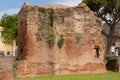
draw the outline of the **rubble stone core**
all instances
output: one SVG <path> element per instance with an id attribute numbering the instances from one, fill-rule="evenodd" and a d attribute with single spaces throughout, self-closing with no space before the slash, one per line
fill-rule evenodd
<path id="1" fill-rule="evenodd" d="M 13 66 L 15 59 L 12 57 L 6 57 L 8 56 L 2 57 L 1 55 L 0 60 L 0 80 L 14 80 L 14 70 Z"/>
<path id="2" fill-rule="evenodd" d="M 104 52 L 104 42 L 101 35 L 101 31 L 100 20 L 94 16 L 94 14 L 86 5 L 82 3 L 81 5 L 74 7 L 67 7 L 67 6 L 52 4 L 54 5 L 42 5 L 34 6 L 29 4 L 31 3 L 25 3 L 21 9 L 18 15 L 19 20 L 18 41 L 18 57 L 19 61 L 17 63 L 17 77 L 23 77 L 51 75 L 62 75 L 69 74 L 90 73 L 98 73 L 105 72 L 106 70 L 103 56 Z M 59 43 L 57 42 L 61 40 L 64 40 Z M 63 36 L 63 39 L 61 39 L 61 36 Z"/>

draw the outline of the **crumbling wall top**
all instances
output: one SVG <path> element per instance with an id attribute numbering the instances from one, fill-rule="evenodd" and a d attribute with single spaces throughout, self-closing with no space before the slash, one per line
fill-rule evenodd
<path id="1" fill-rule="evenodd" d="M 25 2 L 23 6 L 30 6 L 31 4 L 29 2 Z"/>
<path id="2" fill-rule="evenodd" d="M 69 6 L 62 5 L 58 4 L 46 4 L 42 5 L 38 5 L 39 7 L 48 8 L 56 9 L 59 8 L 69 8 Z"/>

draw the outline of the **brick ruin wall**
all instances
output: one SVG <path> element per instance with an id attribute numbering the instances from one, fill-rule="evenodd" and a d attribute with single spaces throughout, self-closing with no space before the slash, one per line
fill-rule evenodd
<path id="1" fill-rule="evenodd" d="M 0 80 L 13 80 L 14 79 L 13 72 L 13 68 L 14 58 L 12 57 L 0 57 Z"/>
<path id="2" fill-rule="evenodd" d="M 93 12 L 84 4 L 80 5 L 76 7 L 58 8 L 47 8 L 38 6 L 24 5 L 19 13 L 18 17 L 19 19 L 19 30 L 18 39 L 19 37 L 18 44 L 18 53 L 19 53 L 18 57 L 19 61 L 17 63 L 17 77 L 41 76 L 48 75 L 61 75 L 70 74 L 91 73 L 99 73 L 104 72 L 106 71 L 103 57 L 104 53 L 104 42 L 101 35 L 101 31 L 100 20 L 94 16 Z M 61 35 L 63 39 L 64 38 L 63 44 L 61 48 L 58 47 L 58 41 L 61 40 Z M 99 58 L 97 58 L 96 53 L 96 49 L 94 48 L 98 48 L 99 46 Z"/>

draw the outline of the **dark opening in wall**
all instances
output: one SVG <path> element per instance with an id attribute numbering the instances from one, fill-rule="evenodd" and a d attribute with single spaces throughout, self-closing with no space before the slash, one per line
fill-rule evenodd
<path id="1" fill-rule="evenodd" d="M 115 43 L 113 43 L 113 46 L 115 46 Z"/>
<path id="2" fill-rule="evenodd" d="M 21 54 L 20 58 L 23 59 L 24 58 L 23 49 L 21 47 Z"/>
<path id="3" fill-rule="evenodd" d="M 95 48 L 94 48 L 96 51 L 96 57 L 99 58 L 100 54 L 99 53 L 100 47 L 99 46 L 95 46 Z"/>
<path id="4" fill-rule="evenodd" d="M 10 55 L 10 51 L 7 51 L 7 55 L 9 56 Z"/>

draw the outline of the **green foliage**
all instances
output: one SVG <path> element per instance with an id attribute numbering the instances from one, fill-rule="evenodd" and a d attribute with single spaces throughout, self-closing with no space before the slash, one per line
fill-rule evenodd
<path id="1" fill-rule="evenodd" d="M 77 36 L 75 37 L 77 42 L 78 44 L 79 42 L 80 41 L 82 37 L 81 36 Z"/>
<path id="2" fill-rule="evenodd" d="M 64 39 L 62 34 L 60 37 L 60 39 L 59 39 L 57 44 L 59 48 L 63 48 L 62 47 L 64 43 Z"/>
<path id="3" fill-rule="evenodd" d="M 105 56 L 105 58 L 107 61 L 111 60 L 115 60 L 113 59 L 117 60 L 118 58 L 118 56 L 111 55 L 113 56 Z"/>
<path id="4" fill-rule="evenodd" d="M 101 18 L 101 19 L 110 21 L 114 20 L 119 17 L 118 15 L 120 12 L 120 0 L 83 0 L 83 3 L 86 3 L 89 8 L 93 11 L 94 11 L 95 15 L 96 15 Z M 109 15 L 109 19 L 105 16 Z M 103 18 L 107 18 L 108 19 L 103 19 Z"/>
<path id="5" fill-rule="evenodd" d="M 107 55 L 111 55 L 111 52 L 109 48 L 111 47 L 114 40 L 115 39 L 119 38 L 118 37 L 114 38 L 116 37 L 113 37 L 116 29 L 115 25 L 116 27 L 116 23 L 117 25 L 119 21 L 120 23 L 120 0 L 83 0 L 83 3 L 86 3 L 89 8 L 93 11 L 95 15 L 103 20 L 107 25 L 109 29 L 109 33 L 103 32 L 102 30 L 102 33 L 106 36 L 107 40 L 106 53 Z M 119 35 L 118 33 L 117 35 Z"/>
<path id="6" fill-rule="evenodd" d="M 67 12 L 70 12 L 70 8 L 66 8 Z"/>
<path id="7" fill-rule="evenodd" d="M 46 39 L 50 47 L 54 46 L 54 42 L 55 36 L 53 26 L 48 26 L 44 27 L 40 26 L 38 28 L 38 33 L 36 35 L 38 41 L 41 40 L 42 40 L 42 38 Z"/>
<path id="8" fill-rule="evenodd" d="M 38 27 L 38 28 L 39 32 L 37 33 L 37 39 L 40 40 L 42 39 L 42 37 L 46 39 L 47 39 L 47 41 L 50 47 L 54 46 L 54 40 L 55 38 L 53 26 L 53 9 L 49 8 L 47 10 L 50 11 L 49 16 L 49 21 L 48 26 L 44 26 L 47 28 L 40 27 L 42 26 Z M 45 35 L 41 33 L 41 35 L 38 35 L 40 34 L 38 33 L 42 31 L 46 31 L 47 35 L 47 37 L 45 37 Z M 45 8 L 38 8 L 39 10 L 40 11 L 44 13 L 46 12 L 46 10 Z"/>
<path id="9" fill-rule="evenodd" d="M 46 11 L 50 11 L 47 13 L 49 13 L 48 18 L 49 16 L 49 22 L 45 24 L 49 25 L 48 26 L 44 26 L 43 28 L 43 26 L 39 26 L 38 29 L 39 32 L 36 34 L 37 38 L 37 40 L 42 40 L 42 38 L 47 39 L 47 41 L 50 47 L 54 46 L 54 40 L 55 38 L 53 26 L 53 9 L 49 8 L 47 10 L 44 8 L 38 8 L 40 12 L 45 13 Z M 47 15 L 46 14 L 46 16 L 47 16 Z M 39 33 L 40 33 L 40 34 L 39 35 Z"/>
<path id="10" fill-rule="evenodd" d="M 45 13 L 47 11 L 45 10 L 47 9 L 40 7 L 38 8 L 39 12 Z"/>
<path id="11" fill-rule="evenodd" d="M 53 9 L 49 9 L 51 10 L 51 13 L 49 15 L 50 21 L 49 26 L 53 26 L 53 20 L 54 22 L 53 17 Z"/>
<path id="12" fill-rule="evenodd" d="M 47 42 L 48 42 L 50 47 L 54 46 L 54 38 L 55 40 L 54 30 L 52 26 L 48 26 L 47 28 L 48 32 Z"/>
<path id="13" fill-rule="evenodd" d="M 42 30 L 43 30 L 45 29 L 41 26 L 38 26 L 38 32 L 35 34 L 37 38 L 37 42 L 38 41 L 42 40 L 42 37 L 45 35 L 40 34 Z"/>
<path id="14" fill-rule="evenodd" d="M 62 20 L 62 23 L 66 22 L 65 21 L 65 17 L 63 16 L 61 16 Z"/>
<path id="15" fill-rule="evenodd" d="M 4 30 L 4 35 L 3 35 L 5 43 L 6 42 L 10 42 L 14 40 L 17 40 L 18 34 L 18 22 L 17 15 L 16 14 L 12 15 L 3 14 L 5 15 L 3 16 L 2 17 L 2 18 L 0 22 L 0 26 L 2 26 Z"/>

